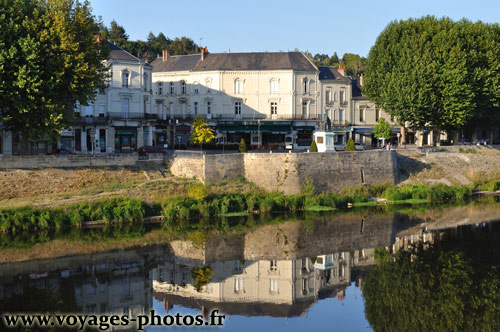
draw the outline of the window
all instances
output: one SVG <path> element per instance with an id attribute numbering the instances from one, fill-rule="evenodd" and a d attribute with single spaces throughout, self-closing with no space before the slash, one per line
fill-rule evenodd
<path id="1" fill-rule="evenodd" d="M 276 278 L 272 278 L 271 280 L 270 278 L 270 292 L 274 292 L 273 293 L 278 291 L 278 280 Z"/>
<path id="2" fill-rule="evenodd" d="M 304 78 L 303 81 L 303 92 L 304 94 L 308 93 L 308 82 L 307 78 Z"/>
<path id="3" fill-rule="evenodd" d="M 127 98 L 123 98 L 122 101 L 122 117 L 124 118 L 128 118 L 129 110 L 129 99 Z"/>
<path id="4" fill-rule="evenodd" d="M 147 107 L 148 101 L 148 97 L 144 97 L 144 105 L 143 103 L 144 107 L 144 113 L 147 113 Z"/>
<path id="5" fill-rule="evenodd" d="M 343 109 L 339 109 L 339 119 L 338 119 L 340 123 L 341 121 L 341 124 L 344 120 L 344 111 Z"/>
<path id="6" fill-rule="evenodd" d="M 236 260 L 235 262 L 234 260 L 234 270 L 237 271 L 242 271 L 243 267 L 240 260 Z"/>
<path id="7" fill-rule="evenodd" d="M 272 102 L 270 103 L 271 111 L 271 115 L 277 115 L 277 110 L 278 106 L 277 102 Z"/>
<path id="8" fill-rule="evenodd" d="M 380 110 L 378 109 L 376 109 L 375 114 L 375 120 L 378 121 L 380 117 Z"/>
<path id="9" fill-rule="evenodd" d="M 198 102 L 194 102 L 194 114 L 197 115 L 198 113 Z"/>
<path id="10" fill-rule="evenodd" d="M 163 82 L 158 82 L 158 94 L 161 95 L 163 94 L 162 83 Z"/>
<path id="11" fill-rule="evenodd" d="M 207 90 L 207 94 L 210 94 L 211 92 L 211 85 L 212 81 L 209 77 L 205 82 L 206 82 Z"/>
<path id="12" fill-rule="evenodd" d="M 304 294 L 304 295 L 308 293 L 308 280 L 306 279 L 302 279 L 302 294 Z"/>
<path id="13" fill-rule="evenodd" d="M 341 104 L 345 103 L 345 90 L 341 90 L 340 93 L 340 102 Z"/>
<path id="14" fill-rule="evenodd" d="M 186 83 L 185 81 L 181 81 L 181 92 L 183 95 L 186 94 Z"/>
<path id="15" fill-rule="evenodd" d="M 365 120 L 365 110 L 364 108 L 360 108 L 359 116 L 359 120 L 360 122 L 364 122 Z"/>
<path id="16" fill-rule="evenodd" d="M 194 94 L 197 94 L 195 95 L 199 94 L 198 82 L 194 82 L 193 84 L 194 88 Z"/>
<path id="17" fill-rule="evenodd" d="M 207 114 L 211 114 L 211 103 L 209 100 L 207 103 Z"/>
<path id="18" fill-rule="evenodd" d="M 85 116 L 88 117 L 93 117 L 93 104 L 89 104 L 91 105 L 85 106 Z"/>
<path id="19" fill-rule="evenodd" d="M 243 82 L 241 80 L 237 79 L 234 82 L 234 93 L 237 94 L 241 94 L 243 91 Z"/>
<path id="20" fill-rule="evenodd" d="M 241 115 L 241 102 L 235 102 L 235 115 Z"/>
<path id="21" fill-rule="evenodd" d="M 169 111 L 171 116 L 173 116 L 174 112 L 174 105 L 173 103 L 169 103 Z"/>
<path id="22" fill-rule="evenodd" d="M 277 94 L 279 89 L 279 85 L 278 80 L 271 80 L 270 85 L 270 90 L 271 94 Z"/>
<path id="23" fill-rule="evenodd" d="M 127 71 L 123 71 L 122 74 L 122 87 L 129 87 L 129 72 Z"/>
<path id="24" fill-rule="evenodd" d="M 147 83 L 148 79 L 148 75 L 149 74 L 145 73 L 143 75 L 143 81 L 144 91 L 147 91 L 148 84 Z"/>
<path id="25" fill-rule="evenodd" d="M 277 271 L 277 261 L 275 260 L 271 260 L 270 263 L 270 271 Z"/>
<path id="26" fill-rule="evenodd" d="M 308 103 L 307 101 L 303 101 L 302 104 L 302 117 L 305 118 L 307 117 L 308 109 Z"/>
<path id="27" fill-rule="evenodd" d="M 237 292 L 242 292 L 244 290 L 243 285 L 243 279 L 241 278 L 235 278 L 234 291 Z"/>
<path id="28" fill-rule="evenodd" d="M 173 95 L 175 92 L 174 88 L 174 84 L 175 83 L 171 82 L 169 84 L 169 94 Z"/>
<path id="29" fill-rule="evenodd" d="M 332 90 L 328 89 L 327 88 L 325 96 L 326 102 L 326 104 L 330 104 L 331 102 L 331 91 Z"/>
<path id="30" fill-rule="evenodd" d="M 199 89 L 198 88 L 194 88 L 194 94 L 197 94 L 195 95 L 199 94 Z"/>
<path id="31" fill-rule="evenodd" d="M 104 117 L 105 113 L 105 104 L 99 104 L 98 108 L 99 110 L 99 117 Z"/>
<path id="32" fill-rule="evenodd" d="M 339 100 L 338 99 L 337 92 L 334 92 L 334 96 L 333 94 L 334 98 L 334 100 L 335 102 Z"/>

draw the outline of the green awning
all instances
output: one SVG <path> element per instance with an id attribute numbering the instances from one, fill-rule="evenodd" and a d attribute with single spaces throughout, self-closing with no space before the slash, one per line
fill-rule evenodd
<path id="1" fill-rule="evenodd" d="M 128 130 L 124 131 L 117 131 L 116 130 L 115 135 L 136 135 L 137 133 L 137 131 L 135 130 Z"/>
<path id="2" fill-rule="evenodd" d="M 286 134 L 291 133 L 291 127 L 289 126 L 280 126 L 276 125 L 272 126 L 268 125 L 265 125 L 260 127 L 260 131 L 264 133 L 282 134 Z"/>
<path id="3" fill-rule="evenodd" d="M 296 130 L 304 130 L 313 131 L 317 128 L 314 126 L 293 126 L 293 129 Z"/>

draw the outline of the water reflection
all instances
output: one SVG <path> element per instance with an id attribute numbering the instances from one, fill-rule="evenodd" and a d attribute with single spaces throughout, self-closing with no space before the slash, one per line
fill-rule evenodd
<path id="1" fill-rule="evenodd" d="M 155 308 L 162 314 L 174 312 L 205 314 L 216 307 L 231 317 L 224 330 L 280 330 L 318 329 L 332 326 L 332 317 L 347 324 L 342 330 L 365 330 L 370 324 L 375 331 L 431 330 L 499 330 L 500 287 L 500 231 L 499 216 L 500 204 L 473 205 L 412 212 L 389 212 L 371 210 L 339 216 L 310 218 L 261 226 L 242 234 L 214 233 L 202 244 L 180 239 L 163 243 L 82 255 L 72 255 L 0 264 L 0 312 L 71 312 L 124 314 L 137 315 Z M 158 231 L 157 227 L 141 227 L 137 232 L 130 226 L 119 226 L 118 231 L 108 228 L 102 230 L 102 236 L 92 235 L 97 230 L 81 232 L 93 240 L 121 233 L 138 237 L 148 232 Z M 209 271 L 197 279 L 193 272 L 203 268 Z M 114 329 L 135 331 L 133 326 Z M 360 297 L 365 297 L 366 309 Z"/>

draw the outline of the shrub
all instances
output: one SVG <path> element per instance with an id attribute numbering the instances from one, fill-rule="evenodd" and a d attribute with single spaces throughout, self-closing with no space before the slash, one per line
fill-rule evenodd
<path id="1" fill-rule="evenodd" d="M 309 152 L 318 152 L 318 150 L 316 142 L 313 140 L 311 143 L 310 147 Z"/>
<path id="2" fill-rule="evenodd" d="M 239 144 L 238 152 L 239 151 L 241 153 L 245 153 L 247 152 L 247 148 L 245 140 L 242 138 Z"/>
<path id="3" fill-rule="evenodd" d="M 346 144 L 345 151 L 356 151 L 355 145 L 354 141 L 350 138 L 349 138 Z"/>
<path id="4" fill-rule="evenodd" d="M 209 195 L 210 194 L 210 190 L 208 186 L 204 184 L 200 183 L 196 183 L 191 185 L 188 189 L 188 193 L 187 194 L 190 198 L 201 201 L 205 200 Z"/>
<path id="5" fill-rule="evenodd" d="M 314 194 L 316 190 L 314 183 L 312 179 L 308 177 L 307 176 L 301 188 L 301 194 L 306 195 L 314 195 Z"/>

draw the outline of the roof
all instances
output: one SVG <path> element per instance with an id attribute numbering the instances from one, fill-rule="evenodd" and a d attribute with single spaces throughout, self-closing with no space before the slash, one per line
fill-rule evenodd
<path id="1" fill-rule="evenodd" d="M 182 71 L 201 71 L 230 70 L 285 70 L 308 71 L 318 71 L 314 65 L 305 55 L 300 52 L 252 52 L 248 53 L 208 53 L 202 62 L 200 53 L 195 55 L 170 56 L 166 62 L 159 58 L 152 62 L 155 72 Z"/>
<path id="2" fill-rule="evenodd" d="M 153 72 L 162 72 L 185 71 L 191 71 L 198 63 L 201 59 L 200 54 L 192 54 L 194 55 L 171 56 L 169 55 L 167 61 L 163 61 L 162 57 L 154 60 L 151 64 L 154 67 Z"/>
<path id="3" fill-rule="evenodd" d="M 107 44 L 110 50 L 109 59 L 114 60 L 120 60 L 131 61 L 140 62 L 147 66 L 151 66 L 142 60 L 132 55 L 118 46 L 108 41 Z"/>
<path id="4" fill-rule="evenodd" d="M 186 297 L 179 295 L 161 292 L 153 292 L 153 296 L 158 300 L 167 302 L 171 305 L 179 305 L 188 308 L 201 310 L 202 306 L 209 310 L 213 309 L 217 309 L 229 315 L 254 316 L 287 317 L 297 317 L 308 311 L 311 306 L 317 301 L 314 297 L 295 302 L 294 304 L 278 303 L 252 302 L 218 302 L 202 299 Z"/>
<path id="5" fill-rule="evenodd" d="M 319 76 L 319 80 L 336 80 L 343 83 L 350 83 L 351 81 L 350 79 L 344 76 L 339 73 L 337 68 L 333 67 L 318 66 L 319 72 L 320 70 Z"/>

